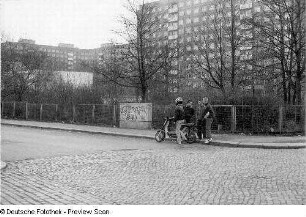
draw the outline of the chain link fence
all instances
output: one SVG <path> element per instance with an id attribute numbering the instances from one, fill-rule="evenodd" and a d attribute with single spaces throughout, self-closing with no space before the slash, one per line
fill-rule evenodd
<path id="1" fill-rule="evenodd" d="M 163 106 L 165 105 L 154 105 L 153 103 L 152 110 L 152 127 L 155 129 L 161 128 L 164 122 L 166 117 L 172 117 L 174 116 L 175 106 L 169 105 Z"/>
<path id="2" fill-rule="evenodd" d="M 15 112 L 14 103 L 10 102 L 2 102 L 1 105 L 1 118 L 14 118 L 16 115 L 13 113 Z"/>
<path id="3" fill-rule="evenodd" d="M 284 106 L 279 109 L 281 123 L 280 121 L 279 125 L 281 129 L 281 132 L 301 132 L 299 131 L 305 132 L 305 107 L 303 106 Z"/>
<path id="4" fill-rule="evenodd" d="M 271 133 L 297 133 L 305 132 L 305 106 L 276 106 L 272 107 L 263 105 L 258 105 L 254 106 L 250 105 L 212 105 L 216 117 L 212 125 L 212 131 L 216 133 Z M 152 124 L 153 128 L 159 128 L 161 127 L 165 117 L 170 117 L 174 116 L 175 106 L 169 106 L 153 105 L 153 117 Z M 197 118 L 199 118 L 200 110 L 198 106 L 196 109 Z"/>
<path id="5" fill-rule="evenodd" d="M 74 121 L 78 123 L 92 124 L 96 125 L 101 124 L 112 126 L 115 125 L 116 127 L 116 123 L 114 115 L 116 115 L 114 112 L 114 106 L 116 105 L 92 104 L 80 104 L 72 107 L 72 116 L 74 111 L 75 112 L 75 116 Z"/>
<path id="6" fill-rule="evenodd" d="M 59 117 L 58 116 L 58 105 L 56 104 L 43 104 L 41 105 L 42 113 L 42 120 L 47 121 L 57 121 Z"/>
<path id="7" fill-rule="evenodd" d="M 215 119 L 212 124 L 212 131 L 215 132 L 230 132 L 231 130 L 234 131 L 231 129 L 232 125 L 232 120 L 231 122 L 232 116 L 232 106 L 228 106 L 224 105 L 225 106 L 219 105 L 217 106 L 212 106 L 214 110 L 215 114 Z"/>
<path id="8" fill-rule="evenodd" d="M 213 132 L 222 133 L 288 133 L 305 132 L 305 107 L 296 105 L 288 106 L 272 106 L 258 105 L 254 106 L 248 105 L 213 105 L 215 111 L 216 117 L 213 123 L 212 128 Z M 46 104 L 37 104 L 22 102 L 1 102 L 1 117 L 11 119 L 20 119 L 42 121 L 47 121 L 96 125 L 111 126 L 119 126 L 119 108 L 118 104 L 84 104 L 72 105 Z M 175 105 L 153 105 L 152 114 L 152 127 L 156 129 L 162 126 L 165 117 L 174 117 Z M 199 116 L 199 107 L 195 108 L 197 119 Z"/>
<path id="9" fill-rule="evenodd" d="M 115 112 L 116 105 L 84 104 L 75 105 L 67 106 L 69 105 L 47 104 L 37 104 L 22 102 L 1 102 L 1 117 L 9 119 L 18 119 L 40 121 L 54 122 L 73 123 L 88 124 L 97 125 L 114 126 L 118 126 L 117 115 L 120 114 Z"/>

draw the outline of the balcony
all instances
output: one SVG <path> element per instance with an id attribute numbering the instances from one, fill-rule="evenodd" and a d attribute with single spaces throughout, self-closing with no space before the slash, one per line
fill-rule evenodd
<path id="1" fill-rule="evenodd" d="M 178 25 L 172 25 L 174 26 L 169 26 L 168 28 L 168 32 L 169 31 L 177 30 L 178 29 Z"/>
<path id="2" fill-rule="evenodd" d="M 175 75 L 179 74 L 178 73 L 178 70 L 172 70 L 171 69 L 170 74 Z"/>
<path id="3" fill-rule="evenodd" d="M 178 22 L 178 18 L 179 20 L 178 15 L 174 15 L 176 16 L 169 16 L 168 21 L 171 22 Z"/>
<path id="4" fill-rule="evenodd" d="M 168 36 L 168 38 L 169 40 L 173 40 L 178 38 L 178 35 L 172 35 Z"/>
<path id="5" fill-rule="evenodd" d="M 177 13 L 178 11 L 178 7 L 176 6 L 171 8 L 168 10 L 169 15 L 170 14 L 173 13 Z"/>

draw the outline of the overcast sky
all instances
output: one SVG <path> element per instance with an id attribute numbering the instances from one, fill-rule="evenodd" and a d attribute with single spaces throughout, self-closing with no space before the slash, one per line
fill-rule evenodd
<path id="1" fill-rule="evenodd" d="M 118 21 L 120 15 L 124 14 L 126 10 L 123 6 L 125 0 L 1 0 L 1 32 L 3 32 L 15 41 L 21 38 L 34 39 L 37 44 L 54 45 L 58 45 L 58 43 L 70 43 L 80 48 L 98 48 L 100 44 L 109 42 L 113 39 L 120 41 L 112 31 L 121 27 Z"/>

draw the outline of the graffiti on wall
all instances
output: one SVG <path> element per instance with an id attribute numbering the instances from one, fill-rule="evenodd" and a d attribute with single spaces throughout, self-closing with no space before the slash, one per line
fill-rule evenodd
<path id="1" fill-rule="evenodd" d="M 125 104 L 120 107 L 120 119 L 126 121 L 148 121 L 148 112 L 147 108 L 149 108 L 145 105 L 137 104 Z"/>

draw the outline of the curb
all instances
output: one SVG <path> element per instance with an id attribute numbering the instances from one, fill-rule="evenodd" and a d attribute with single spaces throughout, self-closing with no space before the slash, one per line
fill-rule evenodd
<path id="1" fill-rule="evenodd" d="M 5 162 L 1 161 L 0 160 L 1 169 L 2 171 L 5 167 L 6 169 L 7 164 Z"/>
<path id="2" fill-rule="evenodd" d="M 213 142 L 207 144 L 203 142 L 199 142 L 200 144 L 205 145 L 224 147 L 237 148 L 250 148 L 271 149 L 301 149 L 306 148 L 306 144 L 302 145 L 292 145 L 296 143 L 290 143 L 293 144 L 289 146 L 287 145 L 269 145 L 257 143 L 253 143 L 243 144 L 240 142 L 227 142 L 218 140 L 214 140 Z M 44 130 L 52 130 L 63 131 L 74 132 L 92 134 L 105 135 L 114 136 L 118 136 L 132 138 L 139 138 L 144 139 L 155 140 L 155 138 L 150 136 L 133 135 L 116 133 L 108 132 L 102 132 L 73 129 L 68 129 L 52 127 L 45 127 L 29 125 L 14 124 L 6 123 L 1 123 L 1 125 L 13 126 L 18 127 L 23 127 L 39 129 Z M 271 144 L 275 144 L 277 143 L 273 143 Z"/>
<path id="3" fill-rule="evenodd" d="M 306 148 L 306 145 L 292 145 L 290 146 L 286 145 L 280 146 L 282 145 L 268 145 L 264 144 L 256 143 L 243 144 L 239 142 L 227 142 L 215 140 L 215 141 L 212 142 L 204 145 L 218 146 L 222 147 L 239 148 L 249 148 L 268 149 L 302 149 Z M 267 144 L 269 144 L 268 142 Z"/>
<path id="4" fill-rule="evenodd" d="M 150 140 L 154 139 L 154 137 L 137 135 L 133 135 L 116 133 L 109 132 L 91 131 L 85 130 L 71 129 L 67 128 L 67 129 L 62 128 L 50 127 L 44 127 L 29 125 L 12 124 L 8 123 L 0 123 L 3 125 L 19 127 L 24 127 L 37 129 L 46 130 L 66 131 L 70 132 L 74 132 L 92 134 L 106 135 L 113 136 L 119 136 L 133 138 L 150 139 Z"/>

